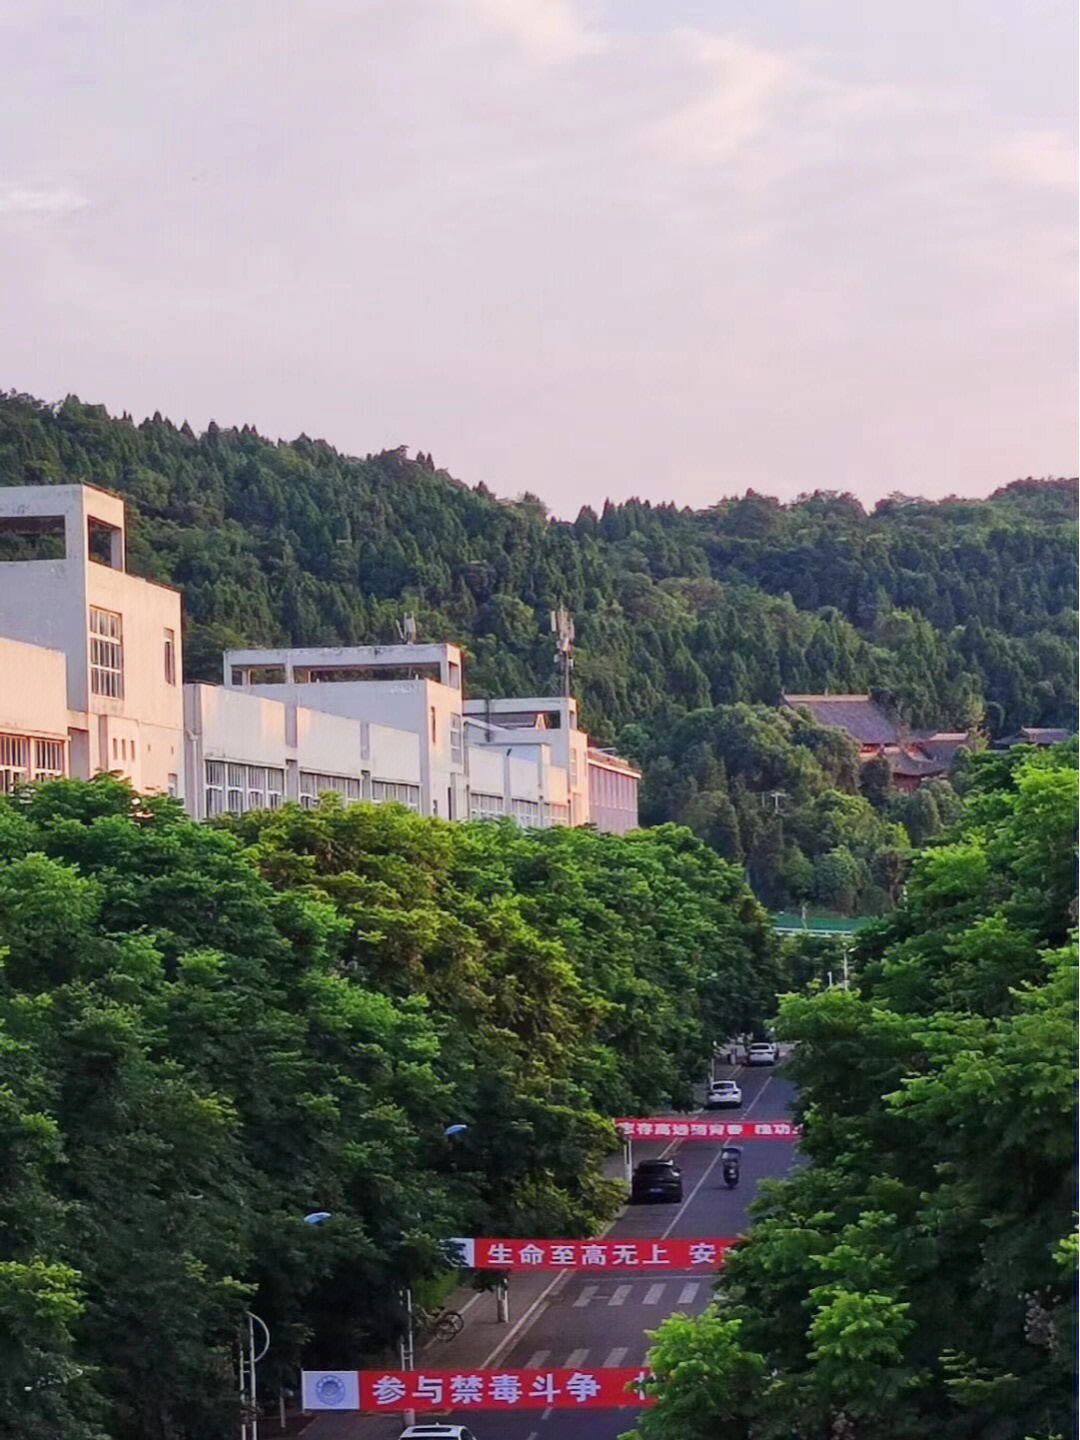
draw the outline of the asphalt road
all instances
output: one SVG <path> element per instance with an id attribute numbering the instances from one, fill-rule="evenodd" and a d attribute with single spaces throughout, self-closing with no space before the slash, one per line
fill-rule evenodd
<path id="1" fill-rule="evenodd" d="M 711 1295 L 710 1279 L 701 1273 L 657 1273 L 634 1276 L 575 1271 L 558 1275 L 558 1282 L 496 1360 L 499 1368 L 523 1368 L 638 1365 L 644 1361 L 649 1342 L 647 1334 L 673 1311 L 694 1314 L 703 1310 Z M 628 1205 L 608 1232 L 610 1238 L 732 1235 L 746 1229 L 748 1208 L 760 1179 L 785 1173 L 794 1161 L 794 1147 L 789 1141 L 767 1140 L 744 1141 L 740 1187 L 730 1192 L 721 1182 L 718 1143 L 682 1140 L 666 1146 L 635 1141 L 634 1160 L 657 1154 L 676 1154 L 683 1177 L 684 1198 L 681 1204 Z M 611 1440 L 633 1427 L 636 1413 L 632 1408 L 572 1411 L 554 1408 L 513 1413 L 482 1411 L 453 1415 L 454 1422 L 467 1424 L 479 1440 Z M 794 1093 L 781 1068 L 739 1069 L 717 1066 L 718 1076 L 737 1075 L 743 1090 L 743 1108 L 722 1113 L 724 1118 L 785 1118 Z M 312 1440 L 397 1440 L 405 1419 L 335 1415 L 312 1427 Z"/>

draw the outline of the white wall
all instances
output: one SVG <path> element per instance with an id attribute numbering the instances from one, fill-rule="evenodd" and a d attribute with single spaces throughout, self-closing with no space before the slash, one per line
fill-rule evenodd
<path id="1" fill-rule="evenodd" d="M 39 736 L 68 742 L 68 713 L 66 687 L 66 658 L 61 651 L 29 644 L 0 636 L 0 732 Z"/>
<path id="2" fill-rule="evenodd" d="M 178 591 L 124 573 L 124 506 L 120 498 L 86 485 L 0 487 L 0 521 L 53 517 L 63 520 L 65 559 L 0 561 L 0 635 L 64 652 L 69 731 L 72 735 L 72 772 L 90 775 L 99 770 L 119 770 L 140 790 L 182 790 L 181 610 Z M 121 615 L 123 655 L 123 697 L 118 699 L 90 693 L 90 606 L 94 605 Z M 110 553 L 105 563 L 90 559 L 88 529 L 91 519 L 107 529 Z M 169 684 L 164 670 L 164 631 L 173 632 L 173 680 Z"/>

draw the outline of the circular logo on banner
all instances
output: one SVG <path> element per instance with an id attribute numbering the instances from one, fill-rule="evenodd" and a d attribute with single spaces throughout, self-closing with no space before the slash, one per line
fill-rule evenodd
<path id="1" fill-rule="evenodd" d="M 340 1378 L 333 1374 L 324 1374 L 315 1384 L 315 1394 L 321 1403 L 328 1406 L 337 1406 L 342 1404 L 346 1397 L 346 1387 Z"/>

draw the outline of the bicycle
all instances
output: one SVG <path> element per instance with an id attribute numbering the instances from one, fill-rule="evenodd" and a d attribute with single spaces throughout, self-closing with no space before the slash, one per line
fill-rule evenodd
<path id="1" fill-rule="evenodd" d="M 425 1310 L 421 1307 L 414 1307 L 413 1313 L 414 1325 L 425 1337 L 438 1342 L 448 1342 L 461 1333 L 465 1324 L 464 1318 L 459 1312 L 441 1307 L 431 1311 Z"/>

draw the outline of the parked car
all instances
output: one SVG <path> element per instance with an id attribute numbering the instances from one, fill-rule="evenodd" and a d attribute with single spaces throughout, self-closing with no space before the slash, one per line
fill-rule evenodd
<path id="1" fill-rule="evenodd" d="M 398 1440 L 475 1440 L 473 1433 L 465 1427 L 460 1425 L 435 1422 L 423 1422 L 407 1427 L 401 1434 Z"/>
<path id="2" fill-rule="evenodd" d="M 777 1049 L 775 1044 L 770 1042 L 760 1042 L 749 1045 L 745 1062 L 746 1066 L 765 1065 L 774 1065 L 777 1060 Z"/>
<path id="3" fill-rule="evenodd" d="M 683 1186 L 681 1172 L 672 1159 L 651 1159 L 642 1161 L 634 1168 L 631 1184 L 630 1203 L 669 1202 L 680 1202 L 683 1197 Z"/>
<path id="4" fill-rule="evenodd" d="M 742 1090 L 734 1080 L 726 1079 L 709 1081 L 705 1103 L 706 1109 L 738 1108 L 742 1103 Z"/>

